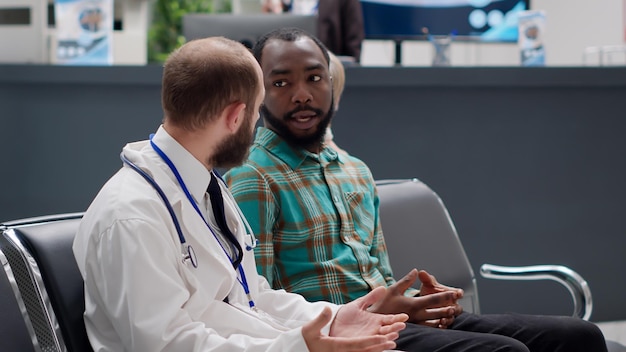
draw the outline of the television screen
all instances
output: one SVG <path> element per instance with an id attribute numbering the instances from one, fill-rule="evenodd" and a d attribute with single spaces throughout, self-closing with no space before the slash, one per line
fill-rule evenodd
<path id="1" fill-rule="evenodd" d="M 516 42 L 518 37 L 517 20 L 518 13 L 529 9 L 529 0 L 361 0 L 363 11 L 366 38 L 373 39 L 427 39 L 426 33 L 433 35 L 453 35 L 462 38 L 485 41 L 504 42 Z"/>
<path id="2" fill-rule="evenodd" d="M 238 41 L 250 48 L 261 36 L 274 29 L 285 27 L 297 27 L 315 35 L 317 26 L 317 19 L 315 15 L 270 14 L 221 14 L 195 13 L 183 15 L 182 31 L 184 36 L 187 41 L 194 39 L 215 36 L 221 36 Z"/>

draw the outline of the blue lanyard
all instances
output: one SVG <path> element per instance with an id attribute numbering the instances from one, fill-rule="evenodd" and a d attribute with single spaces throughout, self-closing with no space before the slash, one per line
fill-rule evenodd
<path id="1" fill-rule="evenodd" d="M 196 202 L 191 195 L 176 167 L 166 154 L 152 141 L 154 134 L 150 134 L 150 144 L 157 154 L 161 157 L 171 170 L 176 178 L 181 188 L 192 205 L 222 249 L 225 254 L 231 263 L 233 262 L 231 257 L 216 234 L 211 227 L 200 210 Z M 248 283 L 246 277 L 242 264 L 240 263 L 237 268 L 239 272 L 240 276 L 237 280 L 242 286 L 249 301 L 250 308 L 254 308 L 255 304 L 251 296 Z M 217 177 L 213 174 L 212 172 L 212 177 Z M 184 242 L 184 236 L 181 241 Z"/>

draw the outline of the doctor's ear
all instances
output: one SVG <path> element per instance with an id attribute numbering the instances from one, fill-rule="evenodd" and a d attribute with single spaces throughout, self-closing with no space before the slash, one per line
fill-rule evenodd
<path id="1" fill-rule="evenodd" d="M 238 129 L 240 124 L 243 122 L 245 113 L 246 104 L 240 102 L 232 103 L 225 108 L 223 114 L 225 118 L 226 127 L 230 132 L 235 133 Z"/>

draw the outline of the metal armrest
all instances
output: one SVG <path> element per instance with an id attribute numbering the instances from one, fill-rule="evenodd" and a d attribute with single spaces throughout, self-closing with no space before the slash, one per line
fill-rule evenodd
<path id="1" fill-rule="evenodd" d="M 483 264 L 480 269 L 480 275 L 486 278 L 505 280 L 552 280 L 561 283 L 570 293 L 574 302 L 574 311 L 573 316 L 581 318 L 588 321 L 592 312 L 593 306 L 591 290 L 583 277 L 571 269 L 567 267 L 559 265 L 542 265 L 515 267 L 502 266 L 487 264 Z"/>

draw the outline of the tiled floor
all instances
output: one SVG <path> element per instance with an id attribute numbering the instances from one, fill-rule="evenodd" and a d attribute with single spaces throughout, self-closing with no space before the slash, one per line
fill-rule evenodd
<path id="1" fill-rule="evenodd" d="M 616 321 L 614 322 L 602 322 L 596 323 L 602 331 L 606 339 L 621 343 L 621 344 L 626 346 L 626 321 Z"/>

